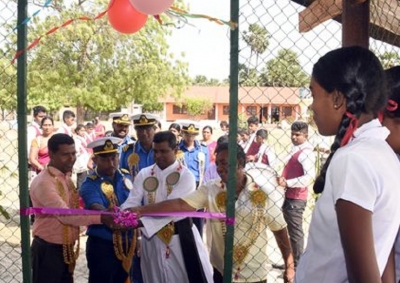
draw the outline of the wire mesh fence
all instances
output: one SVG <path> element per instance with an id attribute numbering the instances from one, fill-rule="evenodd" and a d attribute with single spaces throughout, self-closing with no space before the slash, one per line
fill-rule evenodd
<path id="1" fill-rule="evenodd" d="M 329 153 L 332 138 L 319 136 L 313 122 L 310 107 L 312 100 L 308 87 L 313 64 L 325 53 L 342 45 L 340 15 L 341 7 L 327 9 L 326 15 L 319 11 L 308 15 L 303 11 L 314 1 L 293 1 L 285 0 L 273 1 L 249 0 L 240 2 L 239 15 L 239 64 L 237 68 L 239 76 L 238 127 L 238 141 L 246 152 L 248 176 L 254 181 L 250 187 L 247 196 L 237 196 L 240 203 L 235 228 L 233 255 L 233 266 L 224 266 L 232 271 L 232 280 L 253 282 L 257 281 L 282 282 L 282 253 L 277 243 L 278 232 L 287 222 L 293 246 L 301 252 L 306 243 L 311 216 L 316 197 L 312 192 L 312 181 Z M 18 158 L 16 110 L 16 66 L 10 63 L 15 54 L 17 14 L 17 2 L 0 3 L 0 64 L 0 99 L 1 103 L 0 132 L 1 153 L 0 158 L 0 209 L 5 209 L 0 217 L 0 282 L 22 282 L 21 233 L 30 233 L 20 230 L 18 170 L 26 170 L 18 166 Z M 74 59 L 63 53 L 64 46 L 50 48 L 50 41 L 65 41 L 72 49 L 80 47 L 75 44 L 86 36 L 84 29 L 73 35 L 71 30 L 66 30 L 59 36 L 49 37 L 41 43 L 43 47 L 28 53 L 28 62 L 32 62 L 34 67 L 28 74 L 30 89 L 27 105 L 28 109 L 41 102 L 55 108 L 58 89 L 51 88 L 58 76 L 70 76 L 72 72 L 57 63 Z M 371 17 L 374 24 L 369 36 L 380 40 L 370 39 L 370 48 L 378 54 L 385 68 L 400 64 L 397 16 L 399 9 L 397 1 L 388 0 L 384 1 L 371 1 Z M 68 13 L 72 6 L 65 6 L 62 14 L 59 1 L 54 1 L 53 7 L 43 7 L 44 3 L 33 1 L 28 3 L 31 16 L 37 9 L 43 9 L 28 32 L 28 44 L 54 26 L 62 24 L 66 18 L 81 15 L 77 11 Z M 84 60 L 85 64 L 75 70 L 88 78 L 72 91 L 75 99 L 66 99 L 63 104 L 71 105 L 91 96 L 83 96 L 79 89 L 84 89 L 96 75 L 94 66 L 103 62 L 93 54 Z M 285 176 L 287 187 L 308 187 L 308 194 L 304 193 L 299 197 L 300 201 L 291 201 L 294 197 L 277 187 L 276 178 L 280 176 Z M 76 282 L 86 282 L 88 275 L 83 242 L 75 274 Z M 215 110 L 214 121 L 229 120 L 230 103 L 217 105 L 212 101 Z M 289 163 L 292 157 L 301 163 L 303 173 L 298 176 L 288 175 L 284 167 Z M 303 121 L 309 126 L 307 135 L 302 127 L 291 129 L 295 121 Z M 108 23 L 99 21 L 88 24 L 83 28 L 97 29 Z M 254 194 L 259 186 L 272 193 L 266 197 Z M 39 71 L 50 66 L 55 72 L 43 77 Z M 78 1 L 88 7 L 98 3 L 94 1 Z M 99 74 L 100 80 L 113 73 L 111 69 L 104 74 Z M 42 89 L 47 95 L 36 98 Z M 148 45 L 141 46 L 144 55 Z M 100 36 L 112 36 L 106 32 Z M 46 18 L 53 19 L 44 24 Z M 146 73 L 151 73 L 152 69 L 148 68 Z M 384 32 L 381 27 L 391 31 Z M 105 48 L 107 42 L 101 42 Z M 300 27 L 306 32 L 299 32 Z"/>

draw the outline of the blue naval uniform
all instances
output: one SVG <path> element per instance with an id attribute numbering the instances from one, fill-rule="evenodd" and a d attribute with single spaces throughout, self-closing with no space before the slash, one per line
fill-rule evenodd
<path id="1" fill-rule="evenodd" d="M 140 141 L 135 141 L 137 142 L 132 142 L 119 147 L 122 149 L 120 155 L 120 168 L 122 168 L 129 171 L 132 177 L 135 178 L 140 170 L 147 167 L 152 165 L 155 163 L 154 156 L 154 152 L 152 148 L 147 153 L 141 145 Z M 136 283 L 143 283 L 140 266 L 140 259 L 135 252 L 133 260 L 133 276 L 132 281 Z M 138 164 L 133 166 L 132 168 L 129 168 L 128 160 L 130 155 L 136 153 L 139 158 Z"/>
<path id="2" fill-rule="evenodd" d="M 154 156 L 154 152 L 152 148 L 147 152 L 141 145 L 140 141 L 138 141 L 135 143 L 126 144 L 122 149 L 120 156 L 120 168 L 126 169 L 126 170 L 130 171 L 129 165 L 128 162 L 129 156 L 134 153 L 138 154 L 139 159 L 138 164 L 132 168 L 132 173 L 131 171 L 132 176 L 136 176 L 138 172 L 142 169 L 152 165 L 155 163 Z"/>
<path id="3" fill-rule="evenodd" d="M 200 178 L 199 165 L 198 153 L 202 151 L 205 155 L 205 168 L 203 174 L 204 174 L 207 169 L 208 169 L 210 160 L 209 155 L 208 149 L 206 145 L 202 145 L 199 141 L 195 140 L 194 143 L 194 148 L 188 150 L 184 143 L 183 139 L 179 144 L 178 146 L 179 150 L 183 151 L 184 153 L 184 165 L 192 172 L 195 177 L 196 182 L 199 182 Z"/>
<path id="4" fill-rule="evenodd" d="M 101 282 L 116 283 L 124 283 L 127 277 L 132 277 L 132 267 L 129 274 L 123 269 L 122 261 L 117 258 L 115 254 L 112 238 L 113 233 L 111 229 L 102 224 L 100 225 L 89 225 L 87 232 L 88 237 L 86 245 L 86 254 L 89 271 L 89 283 Z M 98 203 L 109 209 L 110 202 L 102 191 L 101 186 L 102 182 L 107 182 L 113 185 L 115 195 L 118 201 L 118 206 L 125 202 L 128 197 L 130 190 L 125 186 L 124 179 L 127 178 L 131 180 L 131 177 L 126 170 L 121 170 L 125 172 L 116 172 L 114 178 L 105 177 L 101 177 L 94 173 L 90 174 L 83 183 L 79 192 L 84 202 L 85 208 L 88 209 L 93 204 Z M 122 240 L 128 239 L 132 239 L 133 230 L 126 233 L 122 232 Z"/>

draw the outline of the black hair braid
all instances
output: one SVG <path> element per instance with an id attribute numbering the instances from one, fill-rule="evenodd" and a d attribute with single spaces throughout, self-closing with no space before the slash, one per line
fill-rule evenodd
<path id="1" fill-rule="evenodd" d="M 313 187 L 314 193 L 322 193 L 324 189 L 326 176 L 327 171 L 331 160 L 336 151 L 340 148 L 342 140 L 345 135 L 347 130 L 350 125 L 351 118 L 344 114 L 334 141 L 330 148 L 331 152 L 321 170 L 319 175 L 316 179 Z M 347 111 L 353 115 L 358 119 L 360 116 L 364 107 L 364 100 L 365 98 L 363 92 L 355 86 L 352 90 L 349 90 L 346 105 L 347 107 Z M 355 102 L 349 98 L 356 98 Z"/>
<path id="2" fill-rule="evenodd" d="M 340 147 L 341 142 L 346 132 L 346 130 L 350 123 L 350 118 L 344 115 L 340 125 L 334 141 L 330 148 L 331 152 L 321 170 L 319 175 L 316 179 L 313 187 L 314 193 L 322 193 L 324 189 L 325 183 L 326 174 L 331 160 L 337 149 L 341 148 Z"/>

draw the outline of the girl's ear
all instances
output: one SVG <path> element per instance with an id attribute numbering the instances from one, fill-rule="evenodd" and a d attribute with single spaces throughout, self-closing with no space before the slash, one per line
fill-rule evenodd
<path id="1" fill-rule="evenodd" d="M 334 91 L 332 94 L 333 107 L 338 110 L 345 112 L 347 108 L 346 105 L 346 99 L 345 95 L 341 92 L 337 90 L 334 90 Z"/>

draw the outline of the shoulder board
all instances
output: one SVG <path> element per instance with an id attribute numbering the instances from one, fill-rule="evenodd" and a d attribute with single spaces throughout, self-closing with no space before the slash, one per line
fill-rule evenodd
<path id="1" fill-rule="evenodd" d="M 134 143 L 131 143 L 124 145 L 122 149 L 124 153 L 125 152 L 128 150 L 128 149 L 133 147 L 134 145 Z"/>
<path id="2" fill-rule="evenodd" d="M 130 174 L 130 173 L 127 169 L 123 168 L 120 168 L 121 172 L 125 174 Z"/>
<path id="3" fill-rule="evenodd" d="M 98 176 L 94 174 L 93 175 L 89 175 L 86 177 L 94 181 L 95 180 L 99 177 Z"/>
<path id="4" fill-rule="evenodd" d="M 180 159 L 183 158 L 184 158 L 184 152 L 182 150 L 178 150 L 176 153 L 176 158 Z"/>

